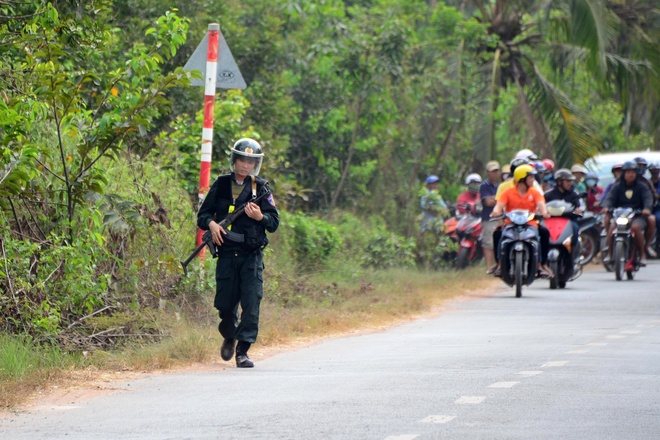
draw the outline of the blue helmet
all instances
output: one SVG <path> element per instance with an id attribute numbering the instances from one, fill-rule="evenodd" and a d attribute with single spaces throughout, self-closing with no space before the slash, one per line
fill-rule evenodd
<path id="1" fill-rule="evenodd" d="M 627 161 L 625 162 L 624 162 L 621 168 L 624 172 L 628 170 L 637 170 L 637 165 L 635 162 L 631 161 Z"/>
<path id="2" fill-rule="evenodd" d="M 438 182 L 439 181 L 439 177 L 436 175 L 430 175 L 426 178 L 425 183 L 426 185 Z"/>

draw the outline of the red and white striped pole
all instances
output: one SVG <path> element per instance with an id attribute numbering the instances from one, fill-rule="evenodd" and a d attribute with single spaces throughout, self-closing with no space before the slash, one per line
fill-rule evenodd
<path id="1" fill-rule="evenodd" d="M 219 24 L 215 23 L 208 24 L 208 42 L 207 55 L 204 106 L 204 112 L 202 136 L 199 190 L 199 199 L 200 207 L 210 186 L 210 177 L 212 154 L 213 126 L 214 126 L 214 108 L 216 89 L 217 66 L 218 62 L 219 32 Z M 203 230 L 198 230 L 196 241 L 198 247 L 202 242 Z M 200 255 L 204 256 L 204 249 Z"/>

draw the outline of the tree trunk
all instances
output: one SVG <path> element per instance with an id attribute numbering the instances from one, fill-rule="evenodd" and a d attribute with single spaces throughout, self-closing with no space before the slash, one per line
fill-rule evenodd
<path id="1" fill-rule="evenodd" d="M 342 174 L 336 190 L 332 197 L 331 206 L 333 209 L 336 207 L 337 201 L 343 189 L 344 184 L 347 177 L 355 150 L 355 146 L 358 132 L 362 106 L 363 106 L 364 98 L 360 96 L 357 103 L 354 127 L 353 133 L 346 160 Z"/>
<path id="2" fill-rule="evenodd" d="M 541 122 L 537 120 L 527 98 L 522 85 L 520 82 L 520 77 L 516 67 L 514 67 L 514 75 L 515 83 L 518 89 L 519 101 L 522 107 L 526 119 L 530 127 L 533 131 L 535 135 L 535 141 L 540 150 L 540 155 L 543 157 L 553 157 L 552 150 Z"/>

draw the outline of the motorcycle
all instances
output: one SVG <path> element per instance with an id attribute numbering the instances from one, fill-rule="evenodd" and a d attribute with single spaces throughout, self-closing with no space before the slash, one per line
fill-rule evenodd
<path id="1" fill-rule="evenodd" d="M 481 234 L 482 230 L 480 213 L 480 209 L 473 204 L 463 204 L 456 207 L 462 209 L 465 213 L 459 214 L 454 233 L 459 246 L 456 262 L 456 269 L 463 269 L 481 259 L 483 255 L 483 249 L 481 243 Z"/>
<path id="2" fill-rule="evenodd" d="M 539 240 L 536 228 L 527 224 L 530 221 L 535 219 L 536 215 L 527 210 L 513 210 L 503 215 L 512 222 L 503 228 L 500 241 L 501 257 L 501 278 L 508 286 L 515 286 L 515 297 L 522 297 L 522 285 L 532 285 L 537 273 Z"/>
<path id="3" fill-rule="evenodd" d="M 577 220 L 580 232 L 581 258 L 581 266 L 588 265 L 601 250 L 601 238 L 602 222 L 600 215 L 596 215 L 592 212 L 586 211 L 582 217 Z"/>
<path id="4" fill-rule="evenodd" d="M 593 228 L 597 220 L 593 215 L 586 218 L 577 219 L 580 235 L 577 245 L 574 249 L 572 245 L 573 233 L 573 226 L 570 218 L 575 206 L 562 200 L 552 200 L 545 205 L 551 217 L 543 221 L 549 232 L 548 264 L 553 274 L 550 278 L 550 289 L 565 288 L 567 282 L 577 279 L 582 274 L 582 266 L 588 263 L 582 251 L 581 237 L 589 228 Z"/>
<path id="5" fill-rule="evenodd" d="M 612 218 L 615 225 L 612 240 L 613 245 L 612 262 L 616 280 L 621 281 L 625 272 L 628 280 L 634 279 L 634 273 L 640 269 L 640 257 L 639 252 L 633 241 L 634 234 L 631 229 L 632 223 L 635 216 L 641 215 L 641 211 L 630 208 L 615 208 L 612 214 Z"/>

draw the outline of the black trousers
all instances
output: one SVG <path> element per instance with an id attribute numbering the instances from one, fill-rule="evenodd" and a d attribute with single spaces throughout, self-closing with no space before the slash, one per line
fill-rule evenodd
<path id="1" fill-rule="evenodd" d="M 260 303 L 263 296 L 263 257 L 261 252 L 222 251 L 216 265 L 216 293 L 213 306 L 218 309 L 221 321 L 219 326 L 219 330 L 223 338 L 253 343 L 257 340 L 260 311 Z M 239 303 L 241 308 L 240 321 L 239 318 L 238 309 Z"/>

